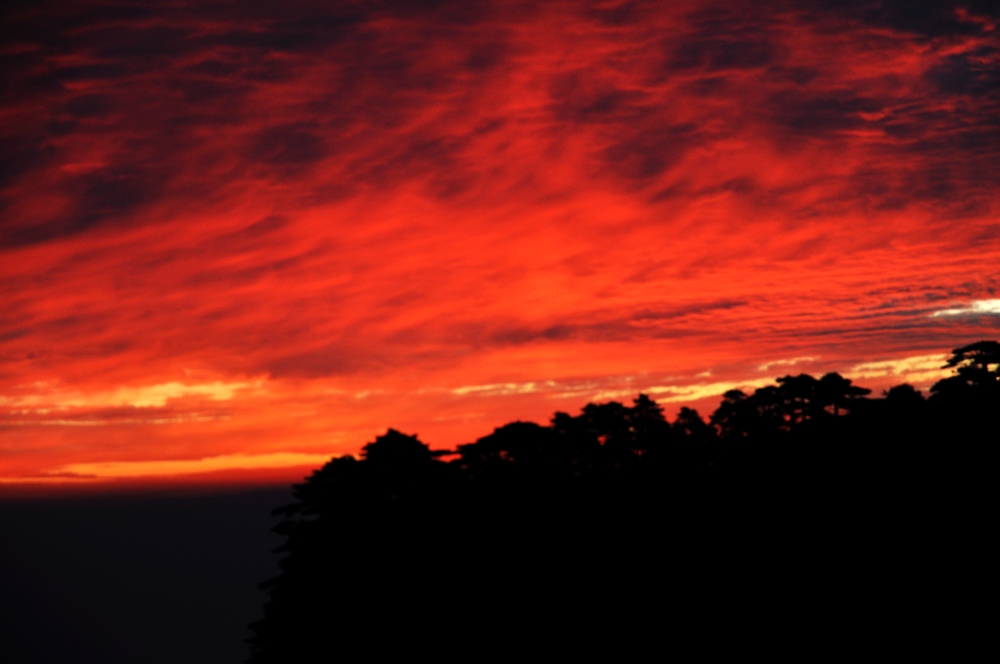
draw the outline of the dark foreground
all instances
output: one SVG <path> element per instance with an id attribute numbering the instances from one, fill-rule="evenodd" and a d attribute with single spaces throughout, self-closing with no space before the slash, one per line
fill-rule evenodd
<path id="1" fill-rule="evenodd" d="M 535 659 L 551 660 L 644 661 L 673 653 L 793 655 L 879 653 L 887 658 L 914 649 L 938 659 L 962 659 L 990 627 L 995 580 L 1000 394 L 1000 344 L 981 341 L 953 352 L 954 376 L 937 383 L 928 397 L 903 384 L 876 398 L 837 374 L 788 376 L 751 394 L 730 391 L 708 421 L 686 408 L 670 423 L 656 403 L 641 394 L 632 404 L 589 404 L 576 417 L 557 412 L 548 426 L 516 421 L 448 454 L 433 452 L 416 438 L 391 430 L 365 447 L 361 458 L 335 458 L 293 489 L 190 497 L 123 497 L 0 503 L 0 662 L 16 662 L 286 662 Z M 272 550 L 282 544 L 280 568 Z"/>
<path id="2" fill-rule="evenodd" d="M 557 412 L 548 426 L 513 422 L 443 458 L 414 437 L 391 430 L 365 447 L 361 459 L 336 458 L 299 485 L 278 532 L 287 536 L 281 574 L 269 583 L 264 620 L 254 625 L 254 662 L 393 661 L 420 656 L 467 661 L 534 658 L 640 661 L 693 650 L 703 656 L 721 648 L 746 654 L 857 654 L 858 649 L 897 655 L 911 648 L 955 656 L 985 632 L 986 612 L 971 608 L 990 602 L 997 504 L 997 416 L 1000 412 L 1000 344 L 983 341 L 954 351 L 955 376 L 938 382 L 928 398 L 904 384 L 877 398 L 837 374 L 788 376 L 751 394 L 730 391 L 708 422 L 686 408 L 670 423 L 655 402 L 641 394 L 630 407 L 617 403 L 587 405 L 578 416 Z"/>
<path id="3" fill-rule="evenodd" d="M 270 530 L 275 522 L 269 512 L 290 500 L 288 488 L 196 496 L 148 497 L 129 495 L 82 498 L 40 499 L 0 502 L 0 661 L 12 663 L 191 663 L 220 664 L 242 662 L 247 658 L 248 623 L 260 617 L 264 595 L 256 585 L 277 572 L 277 557 L 272 551 L 281 541 Z"/>

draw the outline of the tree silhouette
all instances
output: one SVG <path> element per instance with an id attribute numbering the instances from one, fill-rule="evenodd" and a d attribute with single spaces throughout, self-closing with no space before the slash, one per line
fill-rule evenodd
<path id="1" fill-rule="evenodd" d="M 674 431 L 696 444 L 706 445 L 712 442 L 716 436 L 715 430 L 705 422 L 696 410 L 686 407 L 682 407 L 672 427 Z"/>
<path id="2" fill-rule="evenodd" d="M 253 663 L 342 658 L 481 656 L 501 646 L 521 652 L 541 642 L 563 650 L 603 640 L 606 645 L 657 648 L 667 605 L 689 608 L 708 598 L 730 597 L 748 578 L 767 578 L 769 594 L 782 584 L 849 583 L 872 572 L 871 562 L 850 551 L 882 552 L 903 570 L 930 534 L 948 531 L 947 542 L 958 542 L 995 516 L 996 414 L 1000 405 L 1000 346 L 991 340 L 956 348 L 948 364 L 956 374 L 933 385 L 930 400 L 909 384 L 894 386 L 877 399 L 839 374 L 783 376 L 751 393 L 727 391 L 708 421 L 684 406 L 671 424 L 653 399 L 640 393 L 629 406 L 616 402 L 585 405 L 576 416 L 557 411 L 547 425 L 515 421 L 453 451 L 433 451 L 416 437 L 391 429 L 363 447 L 360 458 L 336 457 L 294 487 L 294 503 L 276 511 L 285 518 L 276 530 L 286 537 L 280 575 L 263 585 L 268 594 L 263 620 L 253 625 Z M 829 552 L 829 560 L 810 559 L 808 550 Z"/>
<path id="3" fill-rule="evenodd" d="M 918 407 L 925 403 L 925 399 L 921 392 L 909 384 L 904 383 L 900 385 L 894 386 L 883 392 L 886 402 L 893 405 Z"/>
<path id="4" fill-rule="evenodd" d="M 785 422 L 784 428 L 801 423 L 807 420 L 816 418 L 822 411 L 822 404 L 817 397 L 818 381 L 810 375 L 801 374 L 793 377 L 789 375 L 775 379 L 779 386 L 775 393 L 783 411 L 782 415 Z"/>
<path id="5" fill-rule="evenodd" d="M 849 409 L 852 402 L 871 393 L 870 389 L 854 386 L 851 380 L 843 377 L 839 373 L 832 372 L 826 374 L 819 380 L 816 391 L 819 404 L 824 408 L 832 407 L 834 416 L 838 417 L 842 410 Z"/>
<path id="6" fill-rule="evenodd" d="M 366 444 L 362 449 L 362 458 L 374 465 L 390 468 L 405 468 L 429 464 L 435 456 L 432 451 L 415 436 L 408 436 L 390 428 L 386 434 L 378 437 L 374 442 Z"/>
<path id="7" fill-rule="evenodd" d="M 995 341 L 981 341 L 955 349 L 943 368 L 954 368 L 956 373 L 952 376 L 938 381 L 931 389 L 932 394 L 944 398 L 957 399 L 968 398 L 974 394 L 995 393 L 1000 385 L 1000 345 Z"/>
<path id="8" fill-rule="evenodd" d="M 721 403 L 711 417 L 711 424 L 717 428 L 723 439 L 730 440 L 752 436 L 758 426 L 761 416 L 755 401 L 742 391 L 734 389 L 724 393 Z M 682 409 L 681 415 L 688 415 L 684 419 L 690 419 L 691 410 Z M 679 416 L 677 425 L 682 422 Z"/>

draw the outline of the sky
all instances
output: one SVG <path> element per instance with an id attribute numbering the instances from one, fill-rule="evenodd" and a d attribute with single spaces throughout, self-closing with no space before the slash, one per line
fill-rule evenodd
<path id="1" fill-rule="evenodd" d="M 994 2 L 374 2 L 79 2 L 8 3 L 0 17 L 0 493 L 24 486 L 295 480 L 334 455 L 353 453 L 392 426 L 440 449 L 472 441 L 511 420 L 546 422 L 557 409 L 575 414 L 584 404 L 651 395 L 671 416 L 687 404 L 707 415 L 728 388 L 751 390 L 786 374 L 837 372 L 875 390 L 907 381 L 927 391 L 954 347 L 1000 336 L 1000 11 Z"/>

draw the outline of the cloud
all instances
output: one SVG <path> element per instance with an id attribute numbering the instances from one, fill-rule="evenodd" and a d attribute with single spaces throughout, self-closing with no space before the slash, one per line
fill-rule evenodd
<path id="1" fill-rule="evenodd" d="M 967 305 L 959 307 L 940 310 L 936 311 L 931 314 L 932 317 L 963 316 L 974 315 L 1000 315 L 1000 299 L 990 299 L 986 300 L 974 301 Z"/>
<path id="2" fill-rule="evenodd" d="M 759 371 L 766 372 L 775 366 L 793 366 L 800 363 L 807 362 L 814 362 L 818 358 L 809 356 L 775 360 L 761 364 L 758 368 Z"/>
<path id="3" fill-rule="evenodd" d="M 903 33 L 910 33 L 927 38 L 956 37 L 973 35 L 987 30 L 1000 16 L 995 4 L 988 1 L 974 0 L 958 3 L 947 0 L 871 0 L 860 2 L 840 0 L 818 0 L 814 3 L 817 7 L 836 12 L 873 26 L 888 28 Z"/>
<path id="4" fill-rule="evenodd" d="M 905 382 L 918 385 L 928 385 L 948 376 L 950 372 L 944 366 L 947 357 L 943 355 L 920 355 L 887 360 L 867 362 L 856 365 L 844 373 L 856 380 L 861 379 L 891 379 L 894 384 Z"/>
<path id="5" fill-rule="evenodd" d="M 480 396 L 488 396 L 518 394 L 529 394 L 537 392 L 539 385 L 534 382 L 528 382 L 524 383 L 511 383 L 480 385 L 463 386 L 451 389 L 451 392 L 456 395 L 463 396 L 472 394 Z M 548 384 L 553 386 L 556 384 L 550 381 Z"/>
<path id="6" fill-rule="evenodd" d="M 924 74 L 927 80 L 938 86 L 940 91 L 947 94 L 968 95 L 976 97 L 989 96 L 996 96 L 996 91 L 1000 85 L 1000 50 L 992 47 L 980 47 L 968 52 L 946 56 L 937 64 L 928 69 Z"/>
<path id="7" fill-rule="evenodd" d="M 582 397 L 595 401 L 635 397 L 640 393 L 650 395 L 662 403 L 683 403 L 718 397 L 732 389 L 752 389 L 772 384 L 773 380 L 756 378 L 728 381 L 679 383 L 671 385 L 650 384 L 651 377 L 620 376 L 613 379 L 606 378 L 577 381 L 545 381 L 465 386 L 452 389 L 451 393 L 457 396 L 489 397 L 534 394 L 561 399 Z M 703 371 L 698 377 L 711 374 Z"/>
<path id="8" fill-rule="evenodd" d="M 264 381 L 259 379 L 252 381 L 196 383 L 186 384 L 177 381 L 152 385 L 132 387 L 119 387 L 113 390 L 100 392 L 86 392 L 62 389 L 42 383 L 22 388 L 16 396 L 0 396 L 0 407 L 11 413 L 23 415 L 32 414 L 46 415 L 43 424 L 66 423 L 77 426 L 98 424 L 106 420 L 53 419 L 51 415 L 80 410 L 103 410 L 136 415 L 133 409 L 162 409 L 172 401 L 194 397 L 200 400 L 215 402 L 230 401 L 240 393 L 259 392 L 264 388 Z"/>
<path id="9" fill-rule="evenodd" d="M 750 70 L 765 67 L 778 60 L 781 50 L 780 41 L 768 32 L 768 23 L 763 17 L 734 6 L 718 6 L 692 13 L 689 18 L 693 28 L 692 32 L 679 38 L 670 38 L 665 41 L 670 58 L 665 71 L 700 69 L 711 73 L 728 70 Z"/>
<path id="10" fill-rule="evenodd" d="M 318 162 L 328 156 L 323 136 L 317 132 L 317 127 L 304 123 L 293 123 L 286 125 L 266 128 L 262 130 L 251 148 L 250 157 L 267 165 L 290 168 L 300 167 Z"/>
<path id="11" fill-rule="evenodd" d="M 679 403 L 695 401 L 702 399 L 720 396 L 726 392 L 734 389 L 751 390 L 773 384 L 771 379 L 752 379 L 739 381 L 724 381 L 709 383 L 699 383 L 684 385 L 653 386 L 644 389 L 644 392 L 656 397 L 656 399 L 665 403 Z"/>

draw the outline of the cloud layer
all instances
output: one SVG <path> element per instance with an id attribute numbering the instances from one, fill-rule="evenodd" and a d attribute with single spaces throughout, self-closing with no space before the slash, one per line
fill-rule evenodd
<path id="1" fill-rule="evenodd" d="M 334 3 L 230 4 L 32 3 L 5 9 L 0 115 L 0 476 L 52 474 L 76 464 L 149 463 L 253 455 L 351 452 L 389 425 L 414 431 L 440 447 L 464 442 L 507 420 L 537 418 L 630 390 L 660 388 L 664 401 L 704 397 L 702 386 L 755 384 L 762 364 L 773 372 L 839 370 L 874 362 L 904 362 L 997 334 L 996 297 L 1000 259 L 1000 19 L 992 3 L 817 2 L 745 7 L 743 3 Z"/>

